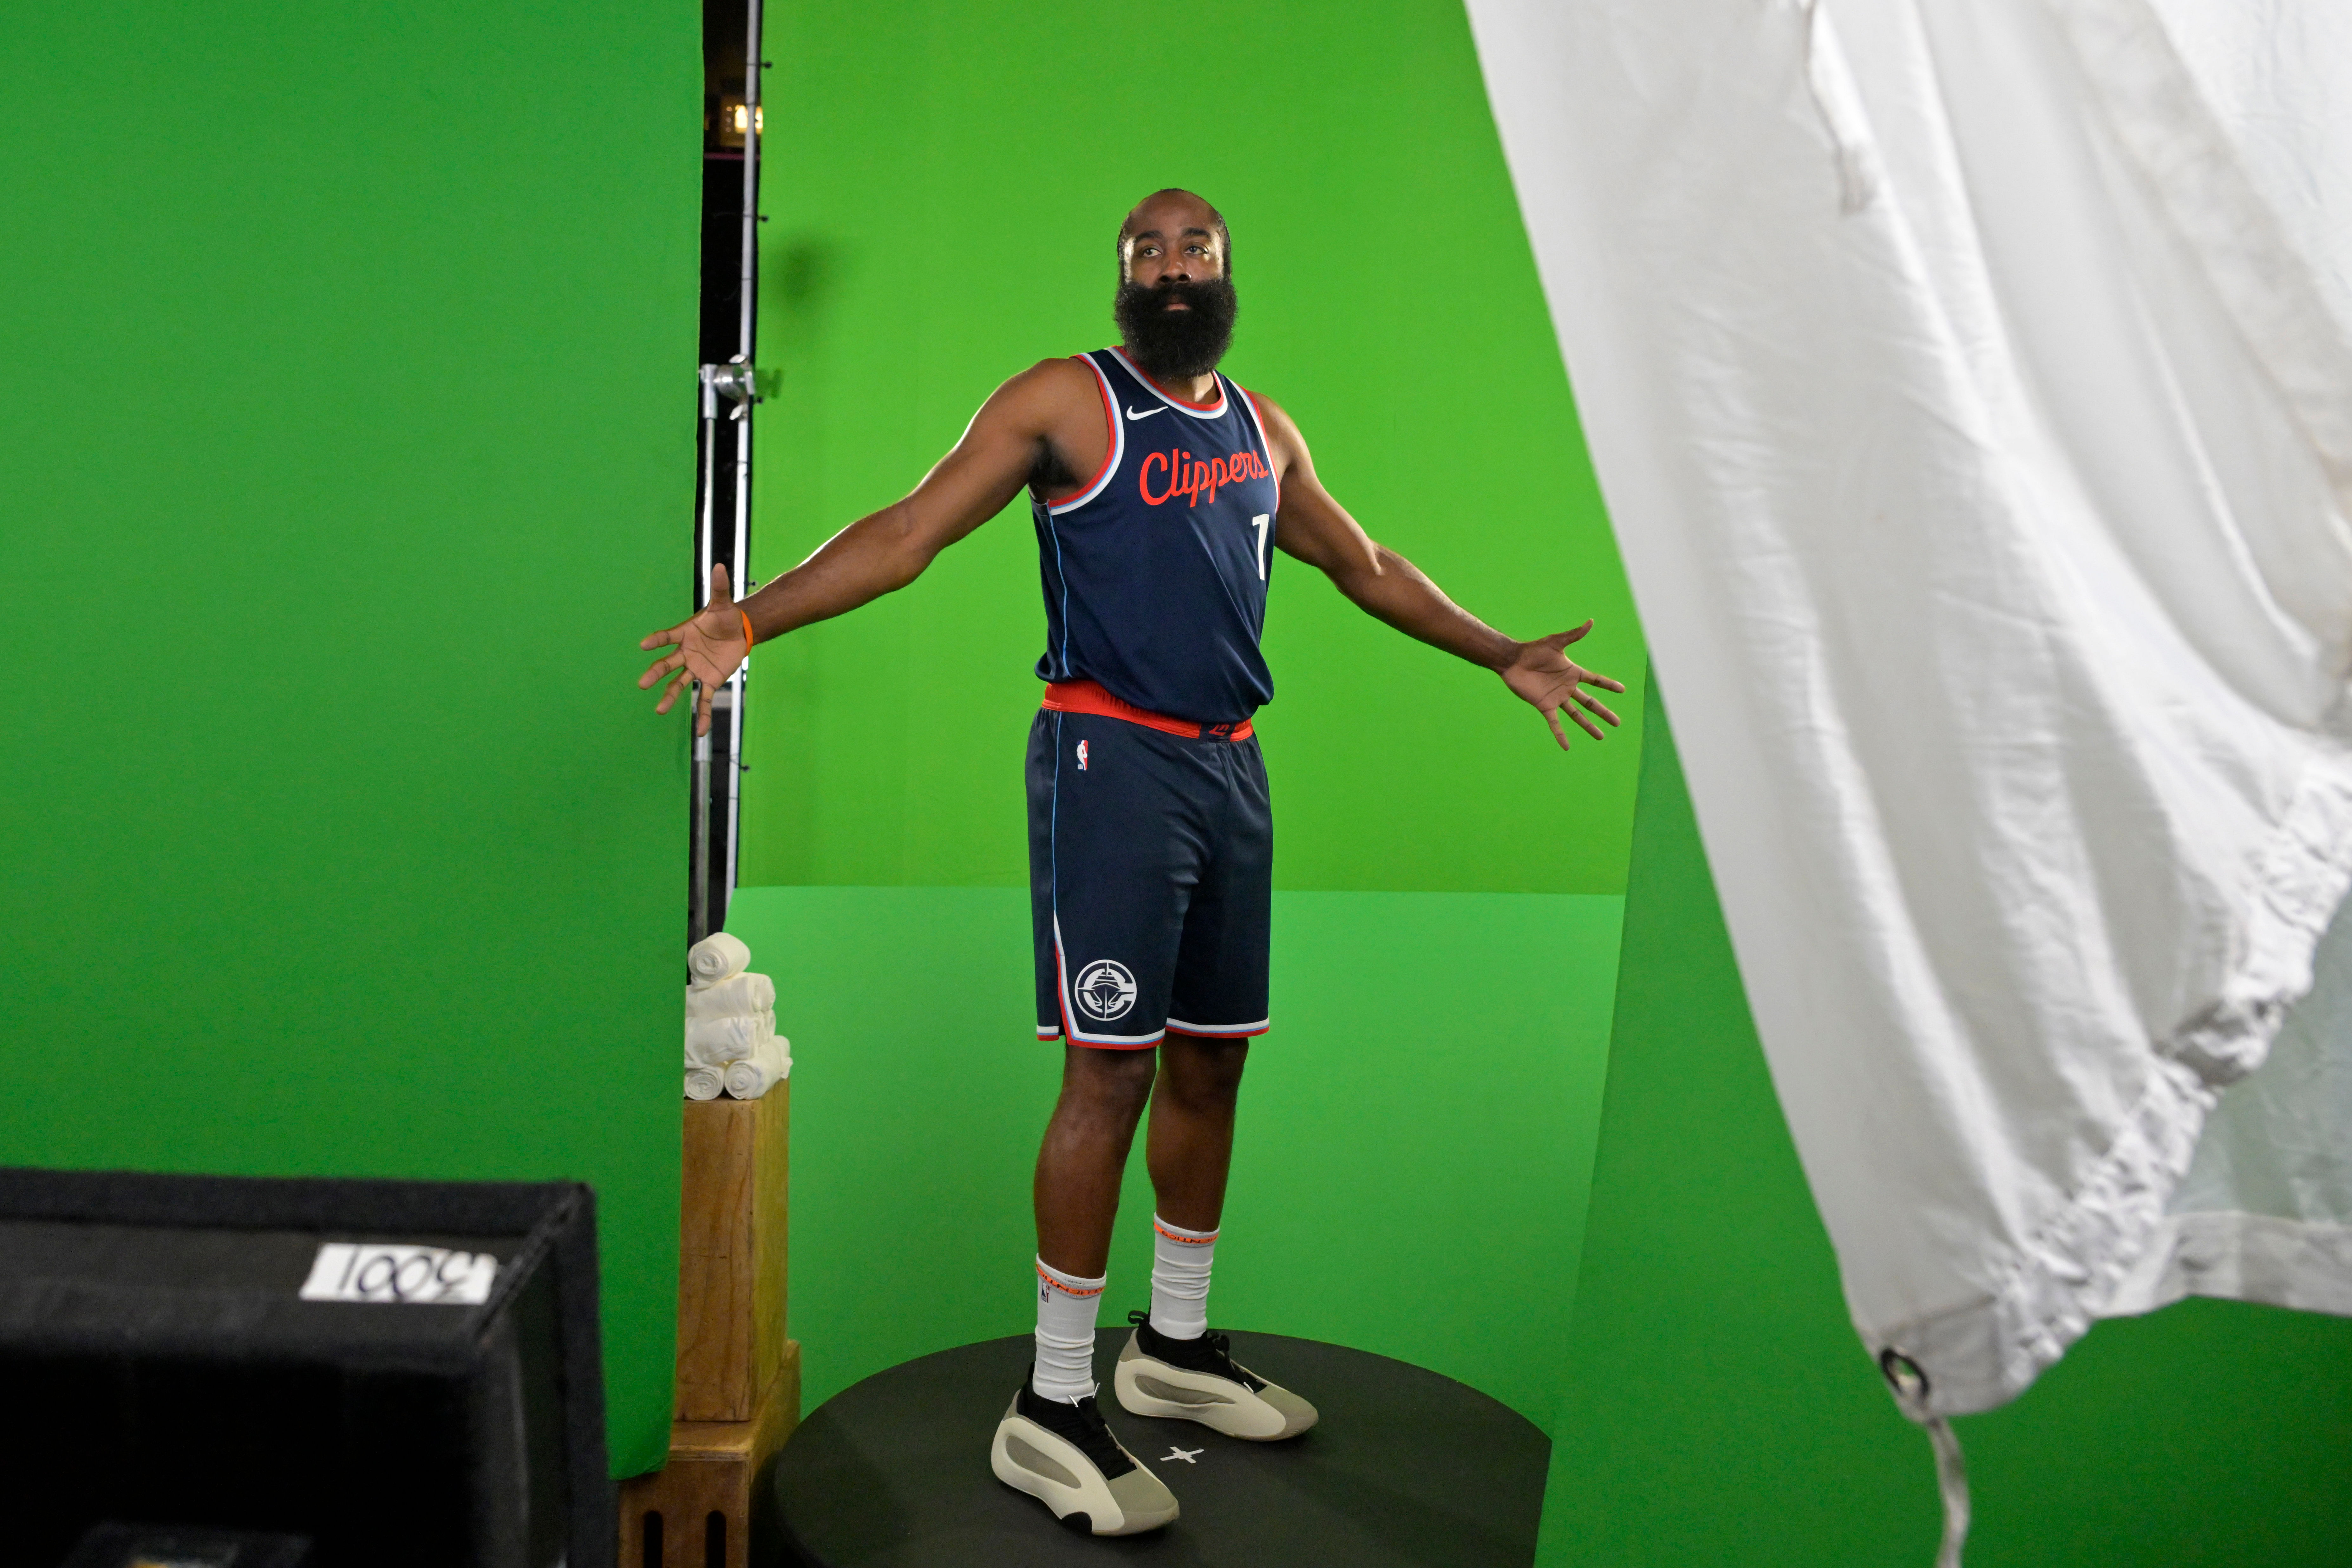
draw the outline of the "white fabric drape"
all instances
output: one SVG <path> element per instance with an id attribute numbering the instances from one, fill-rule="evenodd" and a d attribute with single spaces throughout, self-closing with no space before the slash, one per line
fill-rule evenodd
<path id="1" fill-rule="evenodd" d="M 1867 1348 L 1916 1363 L 1922 1417 L 1988 1409 L 2020 1392 L 2099 1315 L 2144 1310 L 2189 1289 L 2352 1311 L 2352 928 L 2329 947 L 2325 984 L 2259 1072 L 2352 876 L 2352 7 L 2232 0 L 1469 0 L 1490 99 L 1670 710 L 1709 858 L 1771 1069 Z"/>

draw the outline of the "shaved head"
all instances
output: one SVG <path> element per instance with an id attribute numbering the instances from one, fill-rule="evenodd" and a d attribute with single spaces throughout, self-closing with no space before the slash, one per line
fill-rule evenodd
<path id="1" fill-rule="evenodd" d="M 1133 208 L 1121 226 L 1118 240 L 1118 283 L 1112 310 L 1129 355 L 1147 374 L 1172 381 L 1198 380 L 1210 374 L 1229 348 L 1238 307 L 1230 276 L 1230 237 L 1221 214 L 1192 192 L 1170 187 L 1151 194 Z"/>
<path id="2" fill-rule="evenodd" d="M 1138 236 L 1156 232 L 1164 241 L 1174 242 L 1188 233 L 1213 236 L 1225 274 L 1231 272 L 1231 244 L 1229 229 L 1218 210 L 1202 197 L 1183 188 L 1169 187 L 1148 195 L 1128 214 L 1118 234 L 1118 251 L 1123 279 L 1126 275 L 1130 246 Z"/>

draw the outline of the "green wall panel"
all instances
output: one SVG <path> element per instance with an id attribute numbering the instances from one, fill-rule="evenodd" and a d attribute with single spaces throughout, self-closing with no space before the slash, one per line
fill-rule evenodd
<path id="1" fill-rule="evenodd" d="M 784 7 L 772 14 L 761 358 L 780 380 L 761 415 L 754 567 L 772 576 L 853 518 L 901 496 L 950 445 L 993 386 L 1027 364 L 1109 342 L 1115 230 L 1129 205 L 1159 185 L 1190 184 L 1218 203 L 1233 226 L 1242 321 L 1228 370 L 1282 402 L 1303 425 L 1327 484 L 1365 523 L 1486 620 L 1524 637 L 1598 617 L 1588 661 L 1629 678 L 1643 653 L 1459 5 L 1451 0 L 1208 0 L 1178 15 L 1055 0 L 1020 7 L 889 0 L 873 5 Z M 1018 762 L 1043 633 L 1034 541 L 1024 500 L 944 556 L 916 585 L 864 611 L 763 648 L 754 660 L 743 882 L 1017 886 L 1026 879 Z M 1259 720 L 1282 816 L 1277 885 L 1296 889 L 1619 893 L 1638 749 L 1631 732 L 1565 756 L 1494 678 L 1398 636 L 1349 606 L 1319 575 L 1284 558 L 1276 565 L 1266 641 L 1279 695 Z"/>
<path id="2" fill-rule="evenodd" d="M 1467 1381 L 1547 1425 L 1558 1403 L 1608 1026 L 1621 900 L 1610 896 L 1290 892 L 1276 896 L 1274 1029 L 1252 1049 L 1212 1313 L 1219 1324 L 1318 1337 L 1401 1357 Z M 779 1023 L 793 1042 L 793 1332 L 804 1343 L 808 1405 L 869 1373 L 932 1350 L 1032 1328 L 1030 1172 L 1058 1081 L 1062 1047 L 1034 1040 L 1026 892 L 998 889 L 752 888 L 739 894 L 729 922 L 779 985 Z M 1148 1300 L 1150 1190 L 1138 1142 L 1113 1250 L 1105 1323 Z"/>
<path id="3" fill-rule="evenodd" d="M 1848 1323 L 1831 1247 L 1803 1180 L 1754 1034 L 1667 725 L 1651 696 L 1604 1103 L 1539 1562 L 1603 1567 L 1921 1565 L 1933 1558 L 1939 1518 L 1927 1438 L 1897 1414 Z M 1970 1461 L 1978 1521 L 1967 1558 L 1972 1568 L 2125 1568 L 2140 1564 L 2341 1565 L 2352 1542 L 2351 1321 L 2226 1302 L 2189 1301 L 2147 1318 L 2103 1323 L 2017 1403 L 1956 1424 Z"/>
<path id="4" fill-rule="evenodd" d="M 635 636 L 675 616 L 690 520 L 699 97 L 698 10 L 686 0 L 564 6 L 257 3 L 204 8 L 137 1 L 110 8 L 34 3 L 0 7 L 0 140 L 9 235 L 0 248 L 0 611 L 38 670 L 6 720 L 0 851 L 9 881 L 0 959 L 0 1162 L 251 1173 L 588 1179 L 599 1191 L 614 1462 L 623 1473 L 658 1463 L 665 1438 L 675 1296 L 683 728 L 653 720 L 634 687 Z"/>

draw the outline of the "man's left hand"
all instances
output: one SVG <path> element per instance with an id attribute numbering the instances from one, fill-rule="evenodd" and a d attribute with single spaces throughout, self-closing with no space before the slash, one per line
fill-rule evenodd
<path id="1" fill-rule="evenodd" d="M 1613 727 L 1621 723 L 1618 716 L 1601 701 L 1580 689 L 1587 686 L 1622 694 L 1626 689 L 1622 682 L 1581 667 L 1564 654 L 1564 647 L 1583 638 L 1592 627 L 1590 620 L 1571 630 L 1518 646 L 1515 658 L 1497 671 L 1513 692 L 1541 712 L 1562 750 L 1569 748 L 1570 741 L 1559 719 L 1563 713 L 1596 742 L 1604 737 L 1589 714 Z"/>

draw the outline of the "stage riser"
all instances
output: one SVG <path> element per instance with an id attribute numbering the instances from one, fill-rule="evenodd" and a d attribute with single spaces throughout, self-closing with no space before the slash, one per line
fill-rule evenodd
<path id="1" fill-rule="evenodd" d="M 1034 1341 L 1024 1335 L 945 1351 L 875 1374 L 814 1410 L 779 1456 L 765 1487 L 774 1504 L 781 1561 L 796 1568 L 1097 1568 L 1128 1558 L 1206 1568 L 1523 1568 L 1532 1565 L 1550 1445 L 1538 1428 L 1489 1396 L 1421 1367 L 1326 1343 L 1270 1334 L 1234 1333 L 1234 1358 L 1317 1404 L 1322 1419 L 1311 1431 L 1279 1444 L 1224 1438 L 1194 1422 L 1133 1417 L 1116 1405 L 1112 1366 L 1129 1332 L 1125 1327 L 1097 1334 L 1095 1370 L 1110 1429 L 1177 1494 L 1181 1516 L 1154 1533 L 1104 1541 L 1068 1533 L 1041 1503 L 996 1481 L 988 1464 L 991 1434 L 1029 1366 Z"/>

